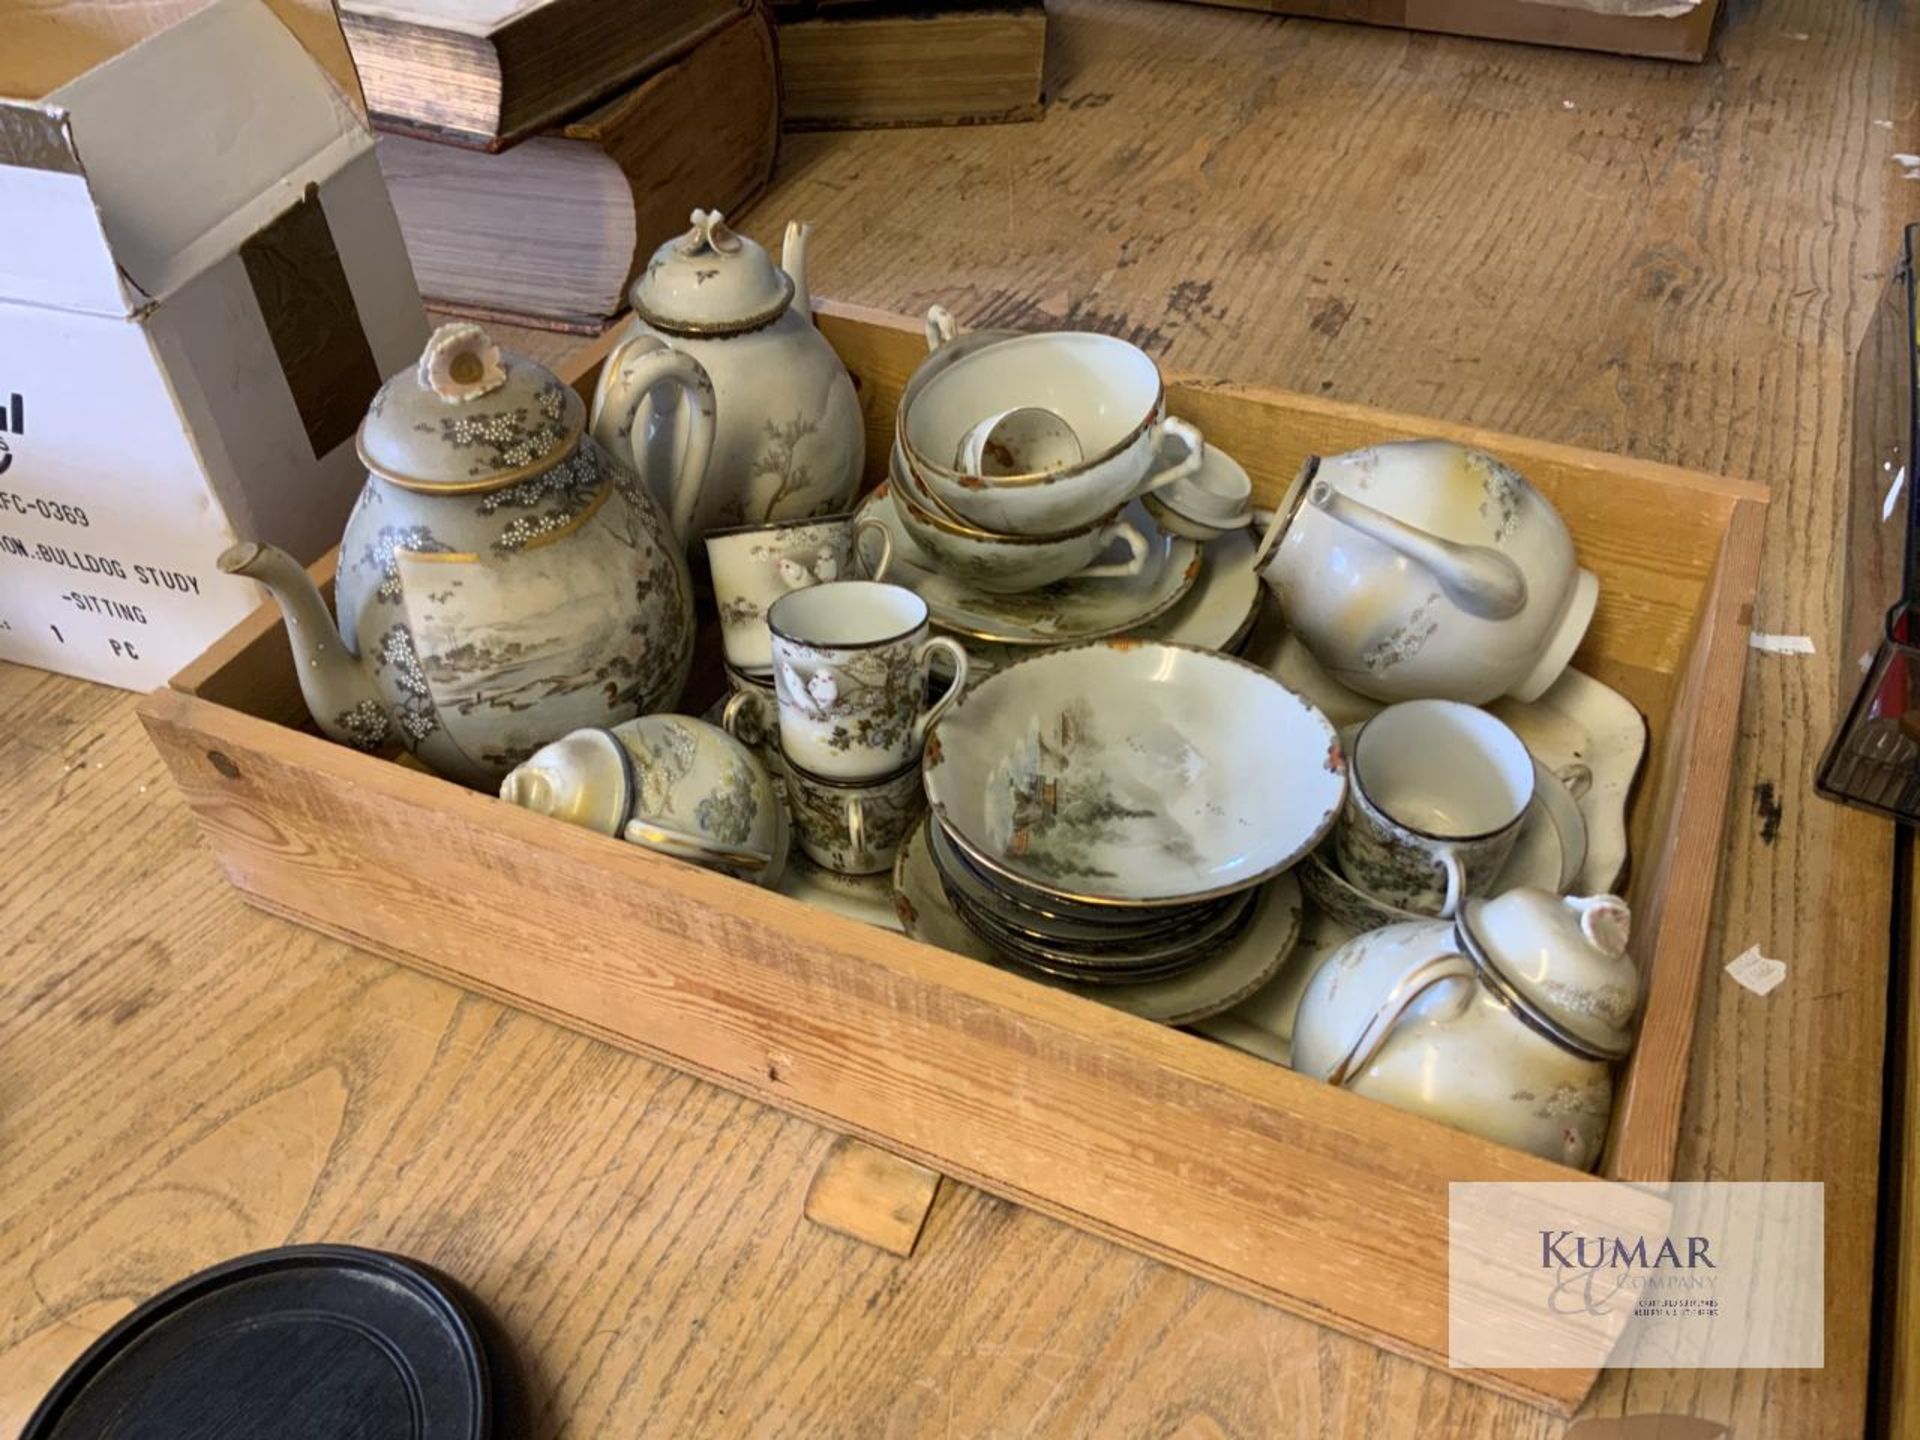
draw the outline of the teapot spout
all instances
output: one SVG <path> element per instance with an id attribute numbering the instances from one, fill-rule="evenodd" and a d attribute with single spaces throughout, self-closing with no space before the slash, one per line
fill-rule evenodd
<path id="1" fill-rule="evenodd" d="M 782 251 L 781 266 L 793 283 L 794 293 L 791 307 L 811 321 L 812 315 L 811 301 L 807 273 L 807 252 L 813 227 L 810 222 L 792 221 L 786 228 Z"/>
<path id="2" fill-rule="evenodd" d="M 392 729 L 390 713 L 373 685 L 361 659 L 350 653 L 342 639 L 323 596 L 307 571 L 282 549 L 264 543 L 240 542 L 225 550 L 216 561 L 221 572 L 257 580 L 271 591 L 283 610 L 302 694 L 318 727 L 333 741 L 375 751 L 385 743 Z"/>
<path id="3" fill-rule="evenodd" d="M 1424 532 L 1338 490 L 1323 478 L 1309 481 L 1308 502 L 1332 518 L 1394 550 L 1429 571 L 1450 600 L 1463 611 L 1487 620 L 1506 620 L 1520 613 L 1528 599 L 1526 580 L 1511 558 L 1488 546 L 1458 544 Z"/>

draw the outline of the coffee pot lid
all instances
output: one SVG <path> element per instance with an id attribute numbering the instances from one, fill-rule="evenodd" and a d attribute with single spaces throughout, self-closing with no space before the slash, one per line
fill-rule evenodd
<path id="1" fill-rule="evenodd" d="M 539 363 L 500 349 L 480 325 L 458 322 L 443 325 L 433 333 L 417 363 L 391 377 L 377 394 L 358 432 L 358 455 L 369 471 L 405 488 L 426 491 L 485 491 L 542 473 L 570 453 L 585 428 L 585 405 L 575 392 Z"/>
<path id="2" fill-rule="evenodd" d="M 778 319 L 793 300 L 794 282 L 756 241 L 728 229 L 721 211 L 694 210 L 691 230 L 659 247 L 632 288 L 630 298 L 635 313 L 645 324 L 669 333 L 693 336 L 722 336 L 760 329 Z"/>
<path id="3" fill-rule="evenodd" d="M 1611 1061 L 1624 1058 L 1632 1050 L 1634 1021 L 1640 1002 L 1640 975 L 1627 952 L 1631 915 L 1627 904 L 1616 896 L 1561 897 L 1539 889 L 1519 888 L 1490 899 L 1471 899 L 1463 905 L 1457 927 L 1461 944 L 1487 984 L 1529 1023 L 1565 1048 L 1591 1059 Z"/>

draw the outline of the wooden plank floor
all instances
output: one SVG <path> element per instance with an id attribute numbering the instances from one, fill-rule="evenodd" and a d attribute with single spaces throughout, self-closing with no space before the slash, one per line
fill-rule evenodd
<path id="1" fill-rule="evenodd" d="M 1849 356 L 1919 192 L 1891 155 L 1920 149 L 1906 6 L 1734 0 L 1707 65 L 1678 67 L 1124 0 L 1056 0 L 1050 117 L 1038 126 L 790 137 L 777 186 L 745 223 L 769 240 L 790 212 L 818 220 L 812 280 L 818 292 L 909 311 L 940 299 L 970 324 L 1080 324 L 1131 335 L 1172 365 L 1752 477 L 1775 491 L 1757 629 L 1815 636 L 1819 658 L 1752 658 L 1714 959 L 1757 945 L 1790 964 L 1788 983 L 1763 999 L 1709 975 L 1680 1162 L 1691 1177 L 1819 1179 L 1828 1183 L 1828 1365 L 1820 1372 L 1613 1375 L 1589 1413 L 1708 1416 L 1746 1437 L 1859 1435 L 1863 1416 L 1890 886 L 1888 827 L 1815 800 L 1808 786 L 1843 668 L 1831 649 Z M 136 1298 L 217 1257 L 295 1239 L 348 1239 L 410 1251 L 463 1277 L 497 1311 L 529 1367 L 537 1436 L 1556 1436 L 1567 1426 L 968 1190 L 944 1186 L 909 1261 L 804 1222 L 806 1189 L 832 1135 L 242 908 L 215 872 L 120 694 L 0 667 L 0 1174 L 0 1428 L 13 1428 L 65 1361 Z"/>

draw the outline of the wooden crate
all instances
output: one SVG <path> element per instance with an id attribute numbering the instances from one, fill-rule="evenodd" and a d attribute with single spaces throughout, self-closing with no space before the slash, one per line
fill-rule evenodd
<path id="1" fill-rule="evenodd" d="M 1407 0 L 1195 0 L 1203 3 L 1275 14 L 1351 22 L 1488 39 L 1505 40 L 1648 57 L 1698 62 L 1706 58 L 1721 0 L 1703 0 L 1693 9 L 1679 16 L 1640 16 L 1604 13 L 1578 5 L 1575 0 Z"/>
<path id="2" fill-rule="evenodd" d="M 1446 1365 L 1448 1181 L 1581 1179 L 1563 1168 L 1294 1075 L 1290 1071 L 782 897 L 519 809 L 411 768 L 333 745 L 311 731 L 279 612 L 265 608 L 140 706 L 143 718 L 230 880 L 259 906 L 896 1151 L 945 1173 L 1231 1287 L 1439 1367 Z M 1172 381 L 1168 401 L 1245 462 L 1269 505 L 1306 456 L 1409 435 L 1440 435 L 1489 449 L 1525 471 L 1562 510 L 1603 589 L 1580 665 L 1631 697 L 1651 722 L 1650 769 L 1633 802 L 1635 954 L 1649 980 L 1640 1044 L 1623 1078 L 1605 1174 L 1652 1182 L 1671 1175 L 1728 790 L 1766 495 L 1748 484 L 1306 397 L 1203 380 Z M 869 427 L 870 470 L 882 469 L 899 390 L 925 351 L 920 322 L 824 305 L 820 324 L 857 376 Z M 1474 1372 L 1469 1378 L 1563 1413 L 1575 1408 L 1596 1377 L 1589 1371 Z"/>

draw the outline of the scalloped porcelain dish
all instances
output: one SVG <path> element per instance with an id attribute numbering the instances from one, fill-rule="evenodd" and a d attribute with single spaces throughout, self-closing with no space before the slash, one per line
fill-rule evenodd
<path id="1" fill-rule="evenodd" d="M 953 843 L 984 871 L 1082 905 L 1162 908 L 1207 900 L 1257 884 L 1290 867 L 1329 831 L 1346 793 L 1346 768 L 1334 729 L 1320 712 L 1258 668 L 1211 652 L 1154 642 L 1118 640 L 1047 652 L 992 675 L 955 704 L 929 732 L 923 776 L 929 803 Z"/>

